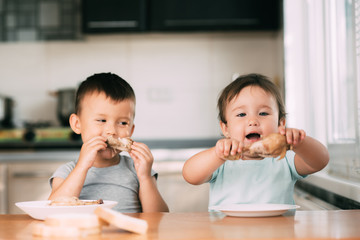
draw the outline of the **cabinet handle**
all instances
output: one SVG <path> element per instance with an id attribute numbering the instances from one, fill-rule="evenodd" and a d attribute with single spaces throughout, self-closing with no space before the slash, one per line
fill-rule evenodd
<path id="1" fill-rule="evenodd" d="M 49 178 L 52 174 L 53 173 L 45 172 L 16 172 L 18 173 L 13 173 L 13 178 Z"/>

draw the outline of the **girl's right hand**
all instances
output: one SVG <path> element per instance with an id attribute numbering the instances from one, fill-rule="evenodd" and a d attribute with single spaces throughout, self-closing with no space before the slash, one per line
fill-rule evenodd
<path id="1" fill-rule="evenodd" d="M 92 167 L 99 151 L 102 150 L 106 149 L 107 145 L 106 142 L 106 138 L 102 136 L 97 136 L 82 144 L 80 153 L 79 158 L 77 165 L 78 165 L 84 168 L 88 169 Z"/>
<path id="2" fill-rule="evenodd" d="M 243 143 L 238 141 L 234 139 L 224 138 L 226 139 L 221 139 L 217 141 L 215 148 L 216 155 L 223 160 L 228 160 L 229 156 L 234 156 L 238 154 L 241 154 L 243 146 Z"/>

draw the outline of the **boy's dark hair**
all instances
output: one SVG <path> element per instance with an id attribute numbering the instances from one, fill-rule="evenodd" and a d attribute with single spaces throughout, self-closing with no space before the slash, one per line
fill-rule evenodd
<path id="1" fill-rule="evenodd" d="M 123 79 L 117 75 L 112 73 L 99 73 L 91 76 L 81 83 L 78 89 L 76 94 L 75 105 L 75 110 L 76 114 L 79 114 L 81 110 L 81 106 L 80 104 L 85 95 L 87 94 L 96 92 L 101 93 L 105 93 L 107 97 L 108 97 L 115 101 L 122 101 L 127 99 L 131 100 L 135 102 L 136 101 L 135 94 L 131 86 Z"/>
<path id="2" fill-rule="evenodd" d="M 225 111 L 227 106 L 229 102 L 239 94 L 241 90 L 248 86 L 257 86 L 261 88 L 265 91 L 273 95 L 277 103 L 279 110 L 279 125 L 281 119 L 285 118 L 286 115 L 284 103 L 283 99 L 277 86 L 265 76 L 260 74 L 256 74 L 252 73 L 252 74 L 243 75 L 239 77 L 222 90 L 219 100 L 218 98 L 219 120 L 226 124 L 227 122 L 225 115 Z"/>

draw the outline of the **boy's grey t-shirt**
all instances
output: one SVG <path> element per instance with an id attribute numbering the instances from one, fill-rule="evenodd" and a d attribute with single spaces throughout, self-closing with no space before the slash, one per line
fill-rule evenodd
<path id="1" fill-rule="evenodd" d="M 88 172 L 86 177 L 85 182 L 80 194 L 79 199 L 85 199 L 92 200 L 98 199 L 118 201 L 118 204 L 112 209 L 122 212 L 142 212 L 141 203 L 139 197 L 139 181 L 134 166 L 133 160 L 129 156 L 120 155 L 120 160 L 119 164 L 113 166 L 102 168 L 91 167 Z M 52 179 L 55 177 L 59 177 L 65 179 L 75 167 L 77 161 L 72 161 L 59 167 L 54 173 L 49 180 L 52 188 Z M 151 175 L 157 177 L 157 173 L 152 170 Z"/>

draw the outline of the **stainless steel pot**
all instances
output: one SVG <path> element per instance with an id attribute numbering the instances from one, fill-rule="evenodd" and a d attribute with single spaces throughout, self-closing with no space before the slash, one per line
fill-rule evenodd
<path id="1" fill-rule="evenodd" d="M 62 126 L 69 126 L 69 118 L 71 114 L 75 112 L 75 99 L 76 89 L 61 89 L 57 91 L 54 95 L 58 96 L 57 97 L 57 116 L 59 121 Z"/>
<path id="2" fill-rule="evenodd" d="M 0 95 L 0 128 L 12 128 L 14 127 L 13 120 L 13 108 L 14 102 L 12 98 Z"/>

